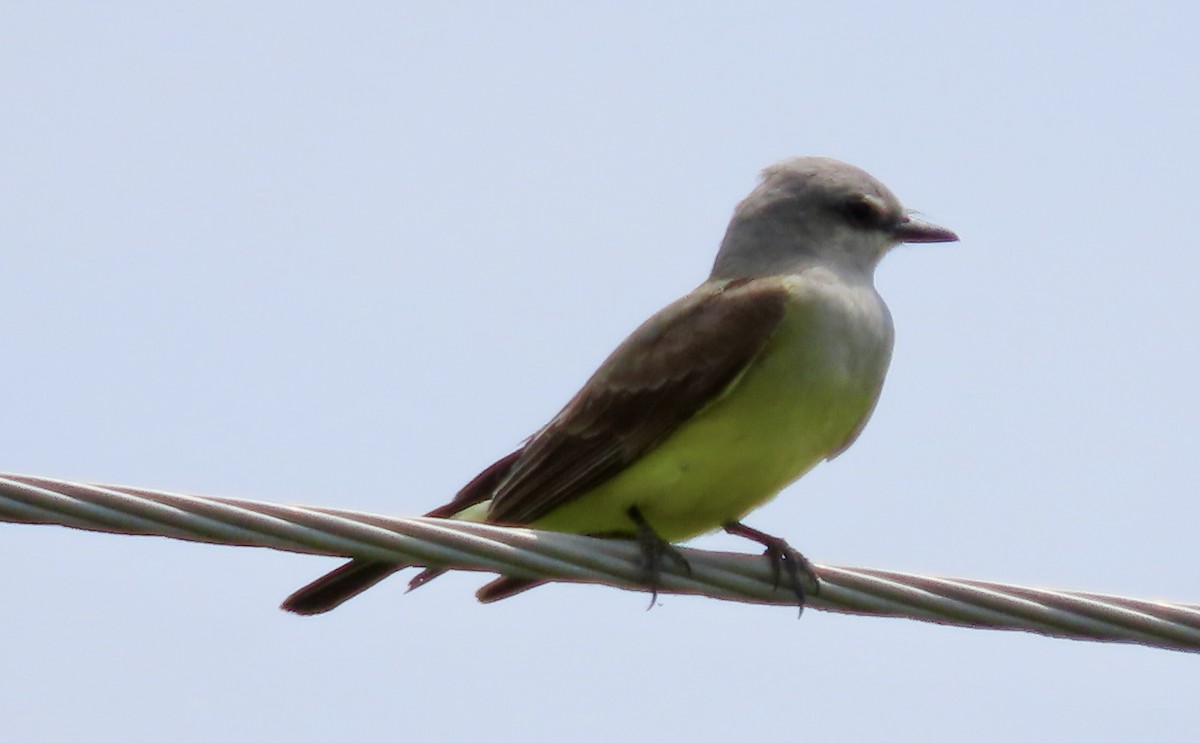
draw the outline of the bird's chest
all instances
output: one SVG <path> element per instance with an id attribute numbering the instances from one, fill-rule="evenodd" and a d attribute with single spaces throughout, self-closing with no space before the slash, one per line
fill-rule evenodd
<path id="1" fill-rule="evenodd" d="M 854 396 L 864 392 L 873 395 L 878 393 L 890 362 L 893 340 L 892 321 L 886 307 L 873 290 L 864 288 L 842 290 L 816 308 L 804 307 L 787 316 L 779 338 L 780 357 L 803 388 L 810 385 L 818 392 L 825 390 L 832 394 L 847 394 Z"/>
<path id="2" fill-rule="evenodd" d="M 891 357 L 893 332 L 890 315 L 880 299 L 870 287 L 852 288 L 833 286 L 820 288 L 825 292 L 816 302 L 809 298 L 790 307 L 780 327 L 760 356 L 760 361 L 739 383 L 745 387 L 730 393 L 743 395 L 752 417 L 741 422 L 749 430 L 768 430 L 777 435 L 780 447 L 793 447 L 793 455 L 825 458 L 844 447 L 861 426 L 877 401 Z"/>
<path id="3" fill-rule="evenodd" d="M 689 504 L 691 510 L 719 509 L 707 518 L 735 519 L 766 500 L 821 461 L 837 454 L 854 439 L 875 406 L 891 355 L 892 332 L 889 314 L 872 289 L 861 291 L 830 291 L 831 297 L 814 301 L 810 295 L 790 308 L 779 329 L 756 360 L 726 393 L 681 429 L 664 447 L 668 455 L 658 460 L 664 487 L 686 487 L 698 497 Z"/>

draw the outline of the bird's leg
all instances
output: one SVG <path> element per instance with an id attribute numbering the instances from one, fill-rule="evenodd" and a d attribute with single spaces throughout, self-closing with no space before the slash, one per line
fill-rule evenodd
<path id="1" fill-rule="evenodd" d="M 740 536 L 754 541 L 766 547 L 765 554 L 771 565 L 775 589 L 779 589 L 782 572 L 786 571 L 802 611 L 806 600 L 805 581 L 812 583 L 814 595 L 819 592 L 820 582 L 810 562 L 799 552 L 790 546 L 784 539 L 772 536 L 738 522 L 731 522 L 724 525 L 724 530 L 731 535 Z"/>
<path id="2" fill-rule="evenodd" d="M 635 537 L 641 549 L 644 562 L 644 582 L 650 587 L 652 595 L 648 609 L 655 605 L 664 559 L 669 559 L 681 568 L 687 575 L 691 575 L 690 564 L 678 549 L 658 535 L 644 518 L 636 506 L 631 506 L 626 512 L 637 528 Z"/>

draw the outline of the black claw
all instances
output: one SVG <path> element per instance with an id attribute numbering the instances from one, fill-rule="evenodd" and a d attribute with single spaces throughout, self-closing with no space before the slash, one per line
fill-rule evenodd
<path id="1" fill-rule="evenodd" d="M 645 520 L 636 506 L 631 506 L 627 513 L 637 526 L 636 537 L 643 556 L 643 581 L 651 590 L 651 599 L 647 611 L 656 604 L 664 560 L 668 559 L 689 576 L 692 574 L 691 566 L 681 551 L 659 536 Z"/>
<path id="2" fill-rule="evenodd" d="M 798 603 L 801 616 L 807 599 L 805 585 L 811 583 L 814 595 L 819 592 L 820 582 L 810 562 L 798 551 L 793 548 L 783 539 L 766 534 L 737 522 L 732 522 L 724 526 L 725 531 L 730 534 L 747 538 L 766 546 L 764 554 L 770 563 L 773 579 L 773 588 L 779 590 L 782 574 L 786 572 Z"/>

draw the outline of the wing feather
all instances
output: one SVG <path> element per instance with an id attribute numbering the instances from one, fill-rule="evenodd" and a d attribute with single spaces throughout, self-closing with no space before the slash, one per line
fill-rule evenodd
<path id="1" fill-rule="evenodd" d="M 604 482 L 656 447 L 689 418 L 726 392 L 763 348 L 779 324 L 787 301 L 786 291 L 767 280 L 738 280 L 699 289 L 651 318 L 616 349 L 581 390 L 553 420 L 519 449 L 485 469 L 448 503 L 430 512 L 429 516 L 450 517 L 465 508 L 492 499 L 488 519 L 499 523 L 528 523 Z M 302 614 L 322 614 L 408 565 L 355 559 L 292 594 L 282 608 Z M 496 600 L 537 584 L 503 577 L 485 587 L 482 600 Z M 413 583 L 418 586 L 441 573 L 435 567 L 421 574 Z"/>
<path id="2" fill-rule="evenodd" d="M 516 524 L 532 522 L 604 482 L 656 447 L 705 406 L 724 394 L 765 346 L 784 315 L 788 294 L 775 281 L 743 279 L 700 288 L 652 317 L 615 350 L 580 391 L 551 422 L 530 439 L 494 493 L 488 518 L 492 522 Z"/>

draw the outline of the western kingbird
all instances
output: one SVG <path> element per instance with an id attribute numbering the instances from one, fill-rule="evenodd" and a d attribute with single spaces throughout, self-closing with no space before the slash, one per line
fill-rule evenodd
<path id="1" fill-rule="evenodd" d="M 709 278 L 696 289 L 654 315 L 618 346 L 562 411 L 517 450 L 483 471 L 448 503 L 427 515 L 593 535 L 636 537 L 644 549 L 649 587 L 654 589 L 663 557 L 682 561 L 669 544 L 722 528 L 765 545 L 777 579 L 782 565 L 803 603 L 799 571 L 812 572 L 804 558 L 784 541 L 740 524 L 743 517 L 818 464 L 843 452 L 860 434 L 878 399 L 893 349 L 891 314 L 873 286 L 874 269 L 886 252 L 900 243 L 957 241 L 954 232 L 915 218 L 884 185 L 859 168 L 827 158 L 806 157 L 787 160 L 766 169 L 758 186 L 736 207 Z M 302 615 L 327 612 L 406 565 L 355 559 L 289 596 L 282 608 Z M 536 585 L 539 581 L 501 577 L 479 590 L 480 600 L 493 601 Z M 444 571 L 433 567 L 416 576 L 411 585 L 419 585 Z"/>

